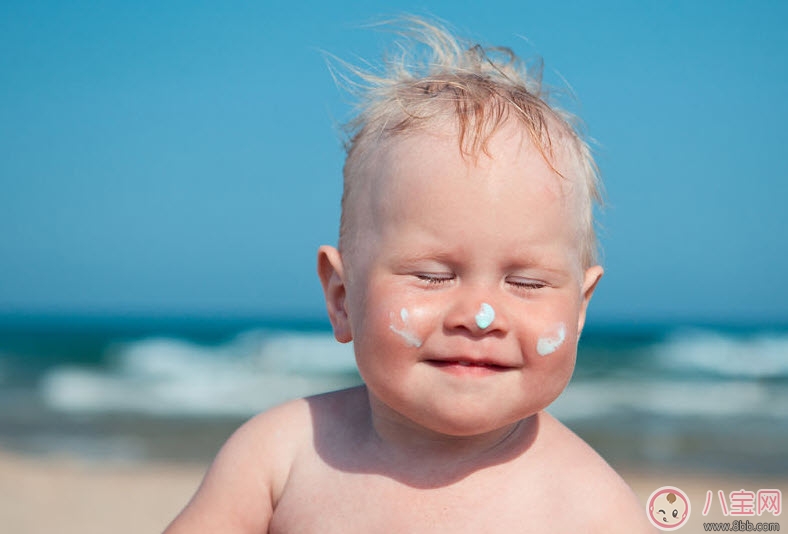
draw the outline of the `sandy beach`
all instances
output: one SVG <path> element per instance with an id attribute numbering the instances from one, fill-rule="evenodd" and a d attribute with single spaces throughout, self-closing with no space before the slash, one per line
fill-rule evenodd
<path id="1" fill-rule="evenodd" d="M 67 457 L 29 457 L 0 451 L 0 515 L 3 533 L 32 534 L 57 532 L 62 534 L 151 533 L 161 532 L 178 511 L 184 506 L 199 484 L 206 466 L 194 464 L 93 462 Z"/>
<path id="2" fill-rule="evenodd" d="M 116 534 L 160 533 L 197 488 L 207 466 L 203 463 L 94 461 L 64 456 L 30 456 L 0 451 L 0 514 L 3 532 L 32 534 L 56 532 L 63 534 L 94 534 L 112 532 Z M 768 488 L 780 489 L 784 495 L 788 495 L 788 478 L 737 474 L 720 475 L 682 472 L 660 472 L 644 470 L 624 470 L 623 475 L 643 503 L 656 488 L 668 485 L 679 487 L 691 498 L 692 510 L 688 523 L 678 531 L 685 533 L 703 532 L 703 521 L 729 521 L 735 518 L 722 516 L 716 496 L 707 517 L 701 516 L 707 490 L 730 492 L 740 489 L 755 491 Z M 765 521 L 781 522 L 782 517 L 766 516 L 743 518 L 752 522 Z"/>

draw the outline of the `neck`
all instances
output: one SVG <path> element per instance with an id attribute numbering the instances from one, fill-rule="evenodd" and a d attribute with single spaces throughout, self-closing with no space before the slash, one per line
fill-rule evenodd
<path id="1" fill-rule="evenodd" d="M 413 485 L 449 483 L 461 479 L 478 470 L 504 463 L 520 455 L 535 439 L 539 424 L 537 414 L 496 429 L 477 434 L 460 436 L 441 433 L 420 425 L 391 409 L 369 393 L 370 407 L 370 431 L 375 454 L 381 462 L 388 464 L 392 470 L 407 476 L 407 472 L 414 477 Z"/>

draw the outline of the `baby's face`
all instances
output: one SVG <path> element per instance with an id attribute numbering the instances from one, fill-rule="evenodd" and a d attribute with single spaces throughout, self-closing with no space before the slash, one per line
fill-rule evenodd
<path id="1" fill-rule="evenodd" d="M 355 251 L 346 288 L 346 306 L 359 369 L 374 401 L 417 424 L 446 435 L 473 435 L 505 427 L 546 407 L 561 393 L 573 373 L 578 335 L 584 319 L 587 302 L 602 271 L 599 267 L 584 269 L 580 263 L 577 215 L 570 183 L 557 176 L 516 125 L 505 125 L 489 143 L 490 158 L 482 153 L 477 160 L 461 158 L 455 136 L 421 133 L 389 141 L 369 166 L 375 179 L 367 220 L 356 222 L 364 226 L 362 243 Z"/>

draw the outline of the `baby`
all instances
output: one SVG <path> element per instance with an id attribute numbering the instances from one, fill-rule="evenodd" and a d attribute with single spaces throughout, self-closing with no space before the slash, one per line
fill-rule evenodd
<path id="1" fill-rule="evenodd" d="M 538 84 L 506 49 L 463 48 L 448 32 L 420 19 L 410 19 L 408 33 L 432 53 L 421 67 L 402 57 L 379 76 L 360 73 L 366 83 L 361 112 L 353 123 L 345 168 L 339 247 L 323 246 L 318 250 L 318 270 L 336 340 L 352 343 L 364 386 L 294 401 L 259 415 L 240 428 L 224 445 L 194 498 L 168 528 L 167 533 L 324 533 L 651 532 L 644 509 L 621 478 L 587 444 L 543 410 L 557 398 L 570 379 L 589 300 L 604 270 L 596 262 L 592 210 L 598 187 L 594 162 L 566 115 L 548 106 Z"/>

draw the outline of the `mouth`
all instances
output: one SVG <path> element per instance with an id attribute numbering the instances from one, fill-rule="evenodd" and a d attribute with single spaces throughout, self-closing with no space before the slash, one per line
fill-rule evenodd
<path id="1" fill-rule="evenodd" d="M 492 372 L 501 372 L 513 369 L 513 367 L 503 365 L 489 361 L 464 359 L 430 359 L 425 362 L 434 367 L 445 370 L 462 372 L 464 371 L 471 372 L 475 371 Z"/>

